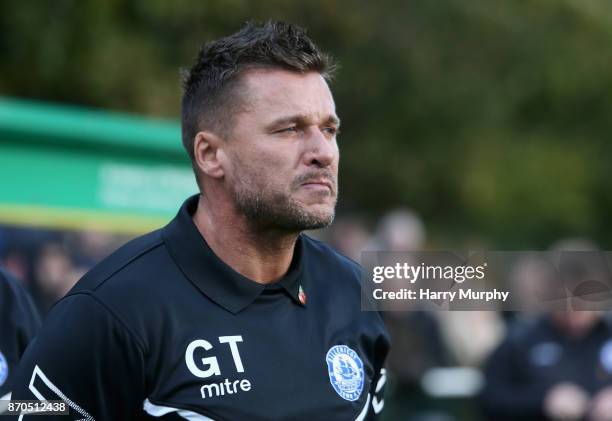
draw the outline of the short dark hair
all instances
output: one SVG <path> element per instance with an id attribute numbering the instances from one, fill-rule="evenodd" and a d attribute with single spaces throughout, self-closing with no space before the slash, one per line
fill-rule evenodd
<path id="1" fill-rule="evenodd" d="M 240 106 L 240 99 L 233 89 L 238 83 L 241 75 L 247 70 L 253 68 L 279 68 L 302 73 L 313 71 L 320 73 L 329 82 L 336 68 L 333 58 L 319 50 L 303 29 L 295 25 L 281 22 L 269 21 L 263 24 L 249 22 L 238 32 L 221 39 L 205 43 L 200 50 L 196 62 L 191 69 L 183 73 L 182 122 L 182 136 L 183 144 L 195 168 L 193 142 L 195 135 L 203 128 L 223 134 L 227 132 L 232 123 L 232 109 Z"/>

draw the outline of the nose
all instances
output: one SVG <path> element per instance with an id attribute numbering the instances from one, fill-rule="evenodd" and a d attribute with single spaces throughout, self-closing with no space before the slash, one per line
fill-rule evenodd
<path id="1" fill-rule="evenodd" d="M 334 161 L 338 153 L 337 145 L 335 139 L 328 138 L 320 128 L 316 127 L 311 131 L 311 134 L 307 140 L 305 158 L 307 166 L 316 166 L 322 168 L 330 166 Z"/>

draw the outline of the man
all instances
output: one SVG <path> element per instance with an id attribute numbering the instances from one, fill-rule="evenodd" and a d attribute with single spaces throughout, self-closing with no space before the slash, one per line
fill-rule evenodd
<path id="1" fill-rule="evenodd" d="M 93 269 L 53 309 L 36 344 L 27 353 L 19 373 L 16 398 L 64 399 L 76 418 L 88 420 L 181 419 L 222 420 L 373 420 L 383 407 L 384 372 L 382 368 L 389 341 L 378 313 L 360 310 L 360 269 L 356 264 L 300 232 L 325 226 L 332 223 L 337 194 L 338 148 L 336 141 L 339 122 L 326 80 L 332 67 L 329 58 L 321 53 L 300 28 L 278 22 L 258 26 L 250 24 L 234 35 L 205 45 L 185 80 L 182 115 L 183 141 L 193 164 L 201 194 L 187 200 L 170 225 L 129 243 Z"/>
<path id="2" fill-rule="evenodd" d="M 20 283 L 5 270 L 0 269 L 0 415 L 4 410 L 6 405 L 2 401 L 10 399 L 14 374 L 18 362 L 25 350 L 27 345 L 34 337 L 40 324 L 39 316 L 30 298 Z"/>
<path id="3" fill-rule="evenodd" d="M 601 313 L 593 311 L 558 311 L 531 321 L 517 321 L 506 339 L 491 356 L 485 371 L 486 383 L 482 396 L 484 407 L 491 420 L 573 420 L 612 421 L 612 325 Z"/>

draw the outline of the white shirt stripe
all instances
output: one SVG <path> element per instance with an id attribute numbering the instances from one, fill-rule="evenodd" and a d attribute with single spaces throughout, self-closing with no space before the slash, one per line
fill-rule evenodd
<path id="1" fill-rule="evenodd" d="M 368 412 L 370 401 L 371 396 L 369 393 L 367 396 L 366 402 L 362 410 L 358 416 L 355 420 L 356 421 L 363 421 L 365 418 Z"/>
<path id="2" fill-rule="evenodd" d="M 10 401 L 11 397 L 11 392 L 10 392 L 0 397 L 0 401 L 7 401 L 5 402 L 0 402 L 0 414 L 1 414 L 6 411 L 6 410 L 8 406 L 8 401 Z"/>
<path id="3" fill-rule="evenodd" d="M 144 411 L 151 415 L 155 417 L 160 417 L 169 413 L 175 412 L 184 419 L 196 421 L 215 421 L 210 418 L 192 411 L 171 407 L 158 405 L 151 403 L 147 397 L 143 403 L 143 407 Z"/>

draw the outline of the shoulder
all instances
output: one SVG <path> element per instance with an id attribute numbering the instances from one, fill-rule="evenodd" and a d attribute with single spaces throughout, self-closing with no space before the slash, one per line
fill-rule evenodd
<path id="1" fill-rule="evenodd" d="M 314 239 L 304 234 L 301 235 L 305 249 L 305 254 L 309 260 L 309 264 L 320 265 L 326 269 L 330 269 L 336 272 L 347 275 L 350 278 L 359 282 L 361 278 L 361 266 L 356 262 L 341 253 L 329 245 Z"/>
<path id="2" fill-rule="evenodd" d="M 146 276 L 147 268 L 154 270 L 156 265 L 152 265 L 160 248 L 164 244 L 159 230 L 157 230 L 132 240 L 127 243 L 115 251 L 97 264 L 84 275 L 75 286 L 67 295 L 86 292 L 93 293 L 104 288 L 112 288 L 113 280 L 128 277 L 135 278 L 132 269 L 141 269 L 142 276 Z"/>
<path id="3" fill-rule="evenodd" d="M 140 326 L 144 319 L 155 317 L 155 311 L 163 301 L 164 294 L 168 291 L 167 286 L 178 276 L 182 276 L 170 258 L 159 229 L 130 241 L 97 264 L 81 278 L 67 294 L 54 305 L 50 314 L 59 308 L 72 307 L 80 307 L 76 303 L 92 300 L 98 303 L 91 310 L 109 314 L 123 325 L 130 326 Z M 140 331 L 138 335 L 145 335 Z"/>
<path id="4" fill-rule="evenodd" d="M 386 336 L 386 329 L 381 316 L 370 301 L 362 296 L 361 285 L 362 268 L 359 264 L 328 245 L 305 235 L 302 236 L 308 266 L 307 270 L 311 272 L 309 278 L 315 282 L 314 288 L 317 290 L 319 299 L 335 309 L 338 322 L 344 318 L 357 318 L 362 329 L 369 327 L 374 329 L 372 335 L 376 336 L 381 332 Z"/>
<path id="5" fill-rule="evenodd" d="M 172 270 L 173 266 L 165 249 L 159 229 L 130 241 L 101 261 L 86 273 L 66 295 L 55 303 L 47 316 L 43 329 L 57 332 L 62 324 L 68 326 L 66 335 L 81 335 L 92 325 L 96 325 L 100 335 L 106 334 L 104 329 L 124 331 L 139 344 L 142 349 L 146 348 L 145 332 L 140 328 L 142 321 L 154 314 L 156 305 L 160 300 L 155 284 L 164 278 L 164 271 Z"/>
<path id="6" fill-rule="evenodd" d="M 358 263 L 345 256 L 330 246 L 320 241 L 315 240 L 303 234 L 304 256 L 306 263 L 305 271 L 306 269 L 309 281 L 313 282 L 315 288 L 321 293 L 338 303 L 344 301 L 353 308 L 355 302 L 360 303 L 358 309 L 363 304 L 368 304 L 368 308 L 371 309 L 370 300 L 362 301 L 362 268 Z"/>

